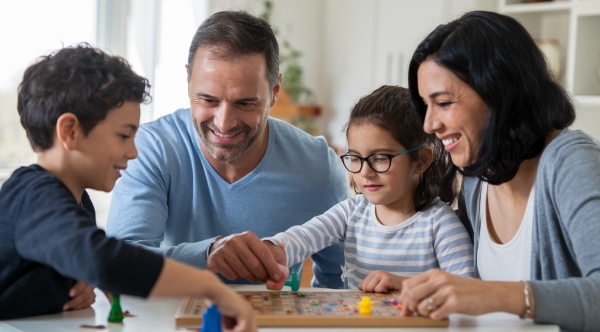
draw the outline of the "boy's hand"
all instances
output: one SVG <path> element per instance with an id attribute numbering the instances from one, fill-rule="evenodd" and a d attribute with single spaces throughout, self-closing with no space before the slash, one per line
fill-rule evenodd
<path id="1" fill-rule="evenodd" d="M 253 332 L 257 330 L 253 311 L 249 304 L 230 288 L 223 284 L 219 284 L 218 290 L 214 292 L 215 296 L 209 300 L 217 305 L 223 319 L 223 327 L 225 331 L 244 332 Z"/>
<path id="2" fill-rule="evenodd" d="M 387 272 L 378 270 L 373 272 L 366 277 L 357 287 L 362 291 L 369 292 L 386 293 L 390 290 L 400 290 L 403 280 L 407 279 L 407 277 L 398 276 Z"/>
<path id="3" fill-rule="evenodd" d="M 78 310 L 87 308 L 91 306 L 95 301 L 95 297 L 94 288 L 87 284 L 78 280 L 75 285 L 70 289 L 69 295 L 71 298 L 63 307 L 63 311 L 72 310 Z"/>

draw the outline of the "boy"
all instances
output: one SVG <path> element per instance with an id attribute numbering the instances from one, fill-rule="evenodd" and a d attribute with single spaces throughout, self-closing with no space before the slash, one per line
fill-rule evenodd
<path id="1" fill-rule="evenodd" d="M 255 330 L 251 308 L 212 273 L 195 269 L 116 239 L 106 237 L 104 232 L 96 227 L 93 205 L 85 189 L 112 190 L 127 162 L 138 155 L 133 141 L 140 119 L 140 103 L 148 100 L 148 81 L 134 73 L 125 59 L 106 54 L 85 44 L 64 49 L 42 58 L 26 70 L 18 92 L 18 112 L 32 147 L 38 154 L 37 164 L 17 169 L 0 189 L 0 314 L 0 320 L 59 312 L 69 300 L 69 293 L 75 281 L 80 280 L 110 292 L 140 296 L 177 296 L 192 295 L 205 296 L 218 305 L 222 314 L 231 318 L 236 330 Z"/>

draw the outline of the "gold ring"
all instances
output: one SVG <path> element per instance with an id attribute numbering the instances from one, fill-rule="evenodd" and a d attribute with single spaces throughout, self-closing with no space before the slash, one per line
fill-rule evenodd
<path id="1" fill-rule="evenodd" d="M 428 297 L 427 304 L 428 302 L 427 306 L 427 310 L 430 312 L 436 309 L 437 307 L 434 302 L 432 298 L 430 297 L 429 299 Z"/>

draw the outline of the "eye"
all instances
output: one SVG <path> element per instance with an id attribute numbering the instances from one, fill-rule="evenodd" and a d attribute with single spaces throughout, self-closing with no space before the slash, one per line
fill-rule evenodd
<path id="1" fill-rule="evenodd" d="M 360 158 L 357 158 L 359 157 L 353 155 L 349 155 L 346 159 L 349 159 L 351 162 L 356 163 L 360 162 Z"/>
<path id="2" fill-rule="evenodd" d="M 255 105 L 251 102 L 245 101 L 239 101 L 237 104 L 242 108 L 248 108 L 252 106 L 253 105 Z"/>
<path id="3" fill-rule="evenodd" d="M 371 159 L 372 162 L 383 162 L 388 160 L 388 159 L 387 155 L 374 155 Z"/>
<path id="4" fill-rule="evenodd" d="M 447 108 L 454 103 L 451 102 L 440 102 L 438 103 L 439 107 L 443 108 Z"/>
<path id="5" fill-rule="evenodd" d="M 131 137 L 128 135 L 122 134 L 118 134 L 119 137 L 123 140 L 127 140 Z"/>

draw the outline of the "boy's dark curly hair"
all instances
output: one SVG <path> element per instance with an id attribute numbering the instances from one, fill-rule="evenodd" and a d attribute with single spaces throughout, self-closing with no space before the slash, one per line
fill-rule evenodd
<path id="1" fill-rule="evenodd" d="M 136 74 L 124 58 L 107 54 L 85 43 L 61 49 L 49 55 L 41 57 L 25 71 L 22 82 L 19 86 L 17 107 L 23 127 L 34 151 L 45 151 L 53 145 L 53 132 L 59 117 L 66 112 L 76 115 L 86 135 L 101 121 L 105 119 L 109 111 L 122 105 L 125 101 L 150 102 L 149 90 L 150 86 L 147 79 Z"/>

